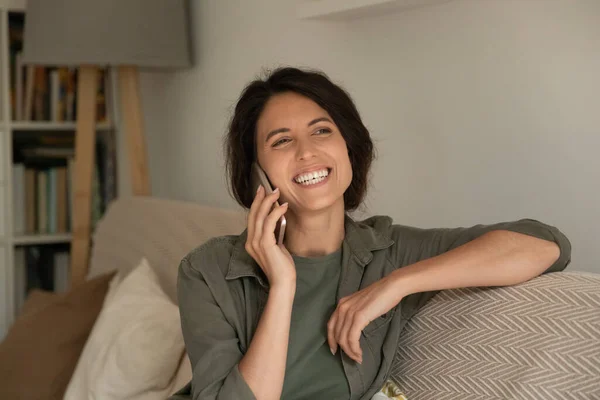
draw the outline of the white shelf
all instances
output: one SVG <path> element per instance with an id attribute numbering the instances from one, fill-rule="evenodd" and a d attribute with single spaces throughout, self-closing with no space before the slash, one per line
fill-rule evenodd
<path id="1" fill-rule="evenodd" d="M 448 2 L 454 0 L 301 0 L 298 6 L 298 17 L 304 19 L 346 20 L 351 19 L 360 18 L 419 8 Z"/>
<path id="2" fill-rule="evenodd" d="M 66 243 L 71 241 L 72 237 L 71 233 L 62 234 L 44 234 L 22 235 L 15 236 L 13 239 L 13 245 L 28 245 L 45 244 Z"/>
<path id="3" fill-rule="evenodd" d="M 9 11 L 15 11 L 24 12 L 26 7 L 26 0 L 0 0 L 0 8 L 5 9 Z"/>
<path id="4" fill-rule="evenodd" d="M 28 121 L 12 121 L 8 123 L 9 128 L 13 130 L 30 131 L 76 131 L 76 122 L 62 122 Z M 108 123 L 101 123 L 96 125 L 97 130 L 109 130 L 113 128 L 112 124 Z"/>

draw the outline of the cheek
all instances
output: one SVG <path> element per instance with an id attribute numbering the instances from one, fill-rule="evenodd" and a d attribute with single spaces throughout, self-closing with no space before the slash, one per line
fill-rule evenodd
<path id="1" fill-rule="evenodd" d="M 347 184 L 349 185 L 352 180 L 353 176 L 353 173 L 352 166 L 348 157 L 346 157 L 346 163 L 345 161 L 346 166 L 345 171 L 346 169 L 346 175 L 345 173 Z"/>
<path id="2" fill-rule="evenodd" d="M 263 162 L 265 163 L 264 168 L 267 173 L 268 177 L 274 188 L 283 186 L 287 181 L 286 168 L 284 168 L 288 161 L 285 157 L 277 156 L 272 156 L 267 159 L 269 160 L 264 159 Z"/>
<path id="3" fill-rule="evenodd" d="M 339 153 L 338 159 L 343 161 L 341 161 L 344 167 L 344 169 L 348 171 L 347 173 L 351 176 L 352 176 L 352 168 L 349 156 L 348 150 L 344 141 L 343 148 Z"/>
<path id="4" fill-rule="evenodd" d="M 347 187 L 349 186 L 352 180 L 353 176 L 352 166 L 349 157 L 346 147 L 344 142 L 343 149 L 338 152 L 337 160 L 338 160 L 337 164 L 338 170 L 338 179 L 341 181 L 339 182 Z"/>

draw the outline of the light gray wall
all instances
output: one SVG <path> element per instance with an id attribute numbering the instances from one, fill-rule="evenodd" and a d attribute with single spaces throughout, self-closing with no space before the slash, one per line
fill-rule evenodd
<path id="1" fill-rule="evenodd" d="M 600 235 L 600 162 L 597 156 L 600 145 L 600 0 L 457 0 L 434 7 L 346 22 L 307 21 L 296 19 L 295 1 L 265 0 L 243 1 L 191 0 L 196 67 L 180 73 L 143 73 L 142 88 L 154 195 L 232 208 L 236 206 L 225 189 L 221 140 L 231 109 L 244 85 L 266 66 L 291 65 L 319 67 L 350 91 L 380 150 L 365 214 L 389 214 L 399 223 L 425 227 L 464 226 L 530 217 L 557 226 L 573 241 L 572 269 L 600 272 L 600 252 L 596 243 Z"/>

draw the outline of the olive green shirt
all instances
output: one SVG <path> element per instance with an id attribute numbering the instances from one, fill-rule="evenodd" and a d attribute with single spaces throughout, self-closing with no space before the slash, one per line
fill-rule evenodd
<path id="1" fill-rule="evenodd" d="M 183 336 L 193 372 L 193 380 L 170 399 L 186 399 L 255 400 L 254 395 L 238 369 L 238 364 L 248 349 L 268 296 L 269 285 L 264 273 L 244 248 L 247 235 L 246 231 L 239 235 L 213 238 L 192 251 L 180 262 L 178 280 L 178 296 Z M 560 249 L 560 257 L 545 272 L 561 271 L 569 264 L 571 257 L 571 245 L 567 237 L 556 228 L 531 219 L 468 227 L 428 229 L 392 224 L 392 218 L 378 215 L 359 222 L 345 216 L 345 235 L 342 245 L 342 259 L 336 301 L 360 290 L 381 279 L 397 269 L 446 252 L 493 230 L 507 230 L 522 233 L 557 243 Z M 411 317 L 438 292 L 409 294 L 387 313 L 371 321 L 362 332 L 359 343 L 363 352 L 363 362 L 359 365 L 340 350 L 343 369 L 350 389 L 350 399 L 368 400 L 381 388 L 389 375 L 401 331 Z"/>
<path id="2" fill-rule="evenodd" d="M 327 323 L 337 304 L 336 299 L 337 289 L 341 268 L 342 254 L 341 249 L 333 253 L 320 257 L 305 257 L 293 256 L 296 269 L 296 291 L 292 309 L 285 375 L 281 399 L 286 400 L 299 400 L 306 399 L 317 400 L 346 399 L 350 397 L 349 387 L 345 375 L 340 354 L 332 355 L 327 340 Z"/>

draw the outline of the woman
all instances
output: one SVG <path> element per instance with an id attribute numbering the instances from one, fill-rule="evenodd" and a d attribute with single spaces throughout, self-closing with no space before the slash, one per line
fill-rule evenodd
<path id="1" fill-rule="evenodd" d="M 515 285 L 547 272 L 563 270 L 569 264 L 571 247 L 567 238 L 556 228 L 531 219 L 454 229 L 423 229 L 393 224 L 390 217 L 376 216 L 357 223 L 346 214 L 360 205 L 365 195 L 373 152 L 372 140 L 348 94 L 321 73 L 282 67 L 263 80 L 252 81 L 244 90 L 236 106 L 225 142 L 228 177 L 235 199 L 249 211 L 246 230 L 241 235 L 213 238 L 184 257 L 179 268 L 178 292 L 183 334 L 193 370 L 193 381 L 179 393 L 197 399 L 369 399 L 385 384 L 403 325 L 439 290 L 462 287 Z M 251 187 L 251 163 L 257 161 L 277 191 L 268 196 L 262 187 L 255 193 Z M 276 221 L 284 214 L 287 220 L 284 244 L 277 244 L 274 234 Z"/>

